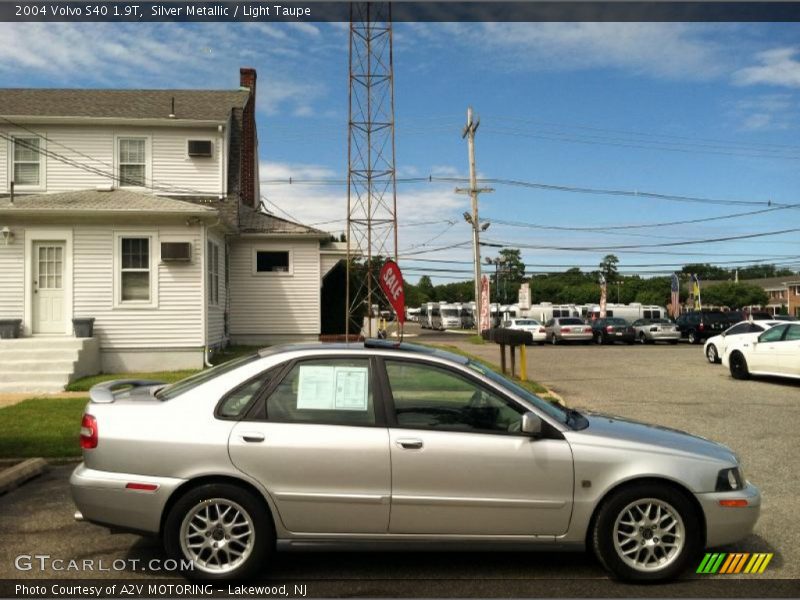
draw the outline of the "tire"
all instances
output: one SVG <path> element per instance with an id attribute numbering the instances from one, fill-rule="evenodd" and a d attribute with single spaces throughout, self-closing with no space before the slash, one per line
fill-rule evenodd
<path id="1" fill-rule="evenodd" d="M 605 342 L 601 333 L 597 333 L 594 338 L 595 343 L 598 345 L 603 345 Z"/>
<path id="2" fill-rule="evenodd" d="M 670 486 L 656 483 L 641 483 L 624 487 L 611 494 L 599 507 L 592 534 L 592 547 L 600 562 L 614 577 L 629 581 L 652 582 L 673 579 L 695 562 L 702 550 L 704 537 L 702 529 L 702 523 L 692 502 L 683 492 Z M 625 525 L 626 518 L 632 521 L 644 521 L 644 531 L 639 524 Z M 657 509 L 661 511 L 661 528 L 656 526 L 659 515 Z M 683 532 L 679 537 L 671 535 Z"/>
<path id="3" fill-rule="evenodd" d="M 266 565 L 269 557 L 275 550 L 274 524 L 264 502 L 253 494 L 237 486 L 228 484 L 206 484 L 190 490 L 176 502 L 169 512 L 164 527 L 164 545 L 168 555 L 179 562 L 191 560 L 194 568 L 187 569 L 182 573 L 192 580 L 239 580 L 251 578 Z M 201 529 L 203 516 L 214 519 L 216 507 L 218 526 Z M 189 543 L 204 545 L 197 553 L 188 547 Z M 246 536 L 249 530 L 249 536 L 242 538 L 247 544 L 234 540 L 239 536 Z M 224 553 L 213 549 L 209 544 L 218 544 L 217 548 L 224 549 Z M 231 510 L 237 511 L 229 522 L 229 516 Z M 224 508 L 229 509 L 222 513 L 222 520 L 219 515 Z M 238 551 L 239 557 L 230 555 Z M 212 559 L 215 553 L 217 564 Z"/>
<path id="4" fill-rule="evenodd" d="M 648 342 L 645 334 L 643 333 L 645 332 L 640 332 L 639 337 L 638 335 L 638 340 L 642 345 L 646 345 Z"/>
<path id="5" fill-rule="evenodd" d="M 690 330 L 687 334 L 687 339 L 689 344 L 696 344 L 700 341 L 695 331 L 694 330 Z"/>
<path id="6" fill-rule="evenodd" d="M 559 343 L 555 334 L 553 334 L 551 338 L 551 344 L 555 346 L 556 345 Z"/>
<path id="7" fill-rule="evenodd" d="M 706 349 L 706 357 L 709 363 L 713 364 L 717 364 L 721 362 L 719 356 L 718 352 L 714 344 L 709 344 Z"/>
<path id="8" fill-rule="evenodd" d="M 746 359 L 740 352 L 736 351 L 730 355 L 729 362 L 730 373 L 733 378 L 740 380 L 746 380 L 750 378 L 749 370 Z"/>

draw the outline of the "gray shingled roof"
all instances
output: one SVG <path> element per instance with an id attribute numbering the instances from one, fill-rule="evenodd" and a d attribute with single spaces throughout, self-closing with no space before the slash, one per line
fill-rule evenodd
<path id="1" fill-rule="evenodd" d="M 241 206 L 239 213 L 239 227 L 240 233 L 258 233 L 281 234 L 306 235 L 324 237 L 329 236 L 326 232 L 274 216 L 270 214 L 254 210 L 246 206 Z"/>
<path id="2" fill-rule="evenodd" d="M 231 90 L 135 90 L 77 89 L 0 89 L 0 115 L 10 118 L 23 116 L 48 117 L 84 117 L 134 119 L 168 119 L 171 109 L 172 98 L 175 99 L 175 118 L 185 120 L 226 121 L 233 108 L 243 108 L 250 94 L 247 89 Z"/>
<path id="3" fill-rule="evenodd" d="M 18 211 L 49 213 L 89 211 L 126 213 L 131 212 L 148 213 L 213 214 L 217 212 L 214 208 L 174 199 L 125 190 L 104 191 L 90 190 L 51 194 L 16 196 L 12 206 L 8 196 L 0 198 L 0 212 L 7 213 Z"/>

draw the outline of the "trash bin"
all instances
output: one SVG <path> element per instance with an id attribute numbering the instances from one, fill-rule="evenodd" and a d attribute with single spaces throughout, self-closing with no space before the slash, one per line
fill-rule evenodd
<path id="1" fill-rule="evenodd" d="M 0 339 L 9 339 L 18 338 L 20 334 L 20 328 L 22 321 L 21 319 L 2 319 L 0 322 Z"/>
<path id="2" fill-rule="evenodd" d="M 89 338 L 93 337 L 93 325 L 96 318 L 73 318 L 73 325 L 76 338 Z"/>

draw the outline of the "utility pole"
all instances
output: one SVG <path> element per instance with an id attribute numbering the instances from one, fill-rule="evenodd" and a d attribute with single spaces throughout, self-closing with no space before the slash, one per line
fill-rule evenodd
<path id="1" fill-rule="evenodd" d="M 478 188 L 477 179 L 475 153 L 475 135 L 481 120 L 473 121 L 473 111 L 471 105 L 467 110 L 467 122 L 462 133 L 462 138 L 467 138 L 470 175 L 470 185 L 469 189 L 456 188 L 456 193 L 468 193 L 471 197 L 471 215 L 465 212 L 465 219 L 472 227 L 474 272 L 474 283 L 478 333 L 480 333 L 480 317 L 482 309 L 481 302 L 481 268 L 480 245 L 480 231 L 488 228 L 488 222 L 481 227 L 478 212 L 478 197 L 480 193 L 494 191 L 490 188 Z"/>

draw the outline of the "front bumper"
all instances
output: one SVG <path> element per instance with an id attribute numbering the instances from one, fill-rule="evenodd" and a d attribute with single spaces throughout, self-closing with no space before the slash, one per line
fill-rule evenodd
<path id="1" fill-rule="evenodd" d="M 70 492 L 83 520 L 114 528 L 154 534 L 159 533 L 162 513 L 169 497 L 184 481 L 180 479 L 101 471 L 89 469 L 82 462 L 73 472 L 70 478 Z M 125 487 L 130 483 L 158 486 L 155 490 L 130 489 Z"/>
<path id="2" fill-rule="evenodd" d="M 721 546 L 737 542 L 752 533 L 760 513 L 761 497 L 759 489 L 748 482 L 742 490 L 731 492 L 720 492 L 695 494 L 704 512 L 706 523 L 706 546 L 711 547 Z M 733 500 L 744 499 L 748 502 L 747 507 L 724 507 L 719 504 L 719 500 Z"/>

